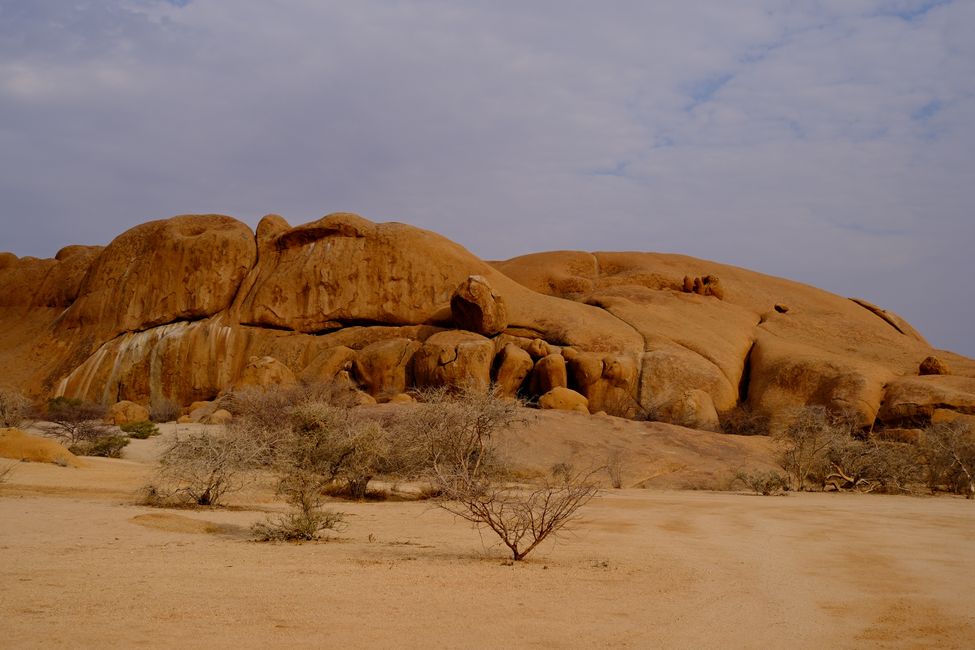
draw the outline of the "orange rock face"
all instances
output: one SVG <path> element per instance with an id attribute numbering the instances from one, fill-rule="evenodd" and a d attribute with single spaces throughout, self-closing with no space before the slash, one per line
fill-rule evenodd
<path id="1" fill-rule="evenodd" d="M 61 393 L 111 404 L 125 400 L 153 407 L 211 400 L 236 386 L 267 386 L 297 382 L 338 382 L 351 385 L 361 403 L 404 399 L 416 387 L 497 384 L 502 395 L 541 398 L 551 406 L 637 417 L 649 414 L 700 428 L 715 429 L 718 415 L 743 403 L 780 421 L 795 407 L 816 403 L 857 413 L 862 426 L 918 427 L 933 419 L 975 414 L 975 360 L 934 349 L 903 319 L 868 302 L 847 299 L 790 281 L 689 257 L 648 253 L 544 252 L 490 265 L 442 236 L 400 223 L 379 224 L 341 212 L 295 228 L 277 214 L 264 217 L 255 233 L 234 218 L 214 215 L 184 216 L 143 224 L 119 236 L 105 248 L 68 246 L 48 261 L 0 253 L 0 361 L 6 380 L 37 398 Z"/>

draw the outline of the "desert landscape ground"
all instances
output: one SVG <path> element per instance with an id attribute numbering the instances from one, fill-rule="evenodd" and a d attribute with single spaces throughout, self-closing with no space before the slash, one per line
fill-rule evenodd
<path id="1" fill-rule="evenodd" d="M 424 501 L 336 502 L 329 505 L 348 514 L 348 527 L 323 543 L 254 543 L 248 526 L 283 508 L 269 480 L 232 496 L 224 509 L 162 509 L 136 505 L 140 488 L 151 478 L 157 454 L 178 425 L 162 425 L 163 436 L 130 442 L 122 459 L 82 458 L 77 468 L 37 462 L 17 462 L 0 492 L 0 637 L 6 647 L 285 647 L 628 647 L 967 648 L 975 637 L 975 620 L 967 594 L 975 578 L 973 503 L 960 498 L 808 493 L 766 498 L 742 492 L 676 489 L 719 485 L 733 466 L 763 467 L 771 459 L 769 439 L 699 432 L 668 425 L 569 413 L 535 412 L 531 424 L 503 434 L 502 446 L 522 459 L 526 475 L 558 458 L 595 462 L 612 448 L 627 454 L 626 481 L 646 488 L 606 489 L 582 511 L 576 524 L 525 561 L 512 563 L 496 539 Z"/>

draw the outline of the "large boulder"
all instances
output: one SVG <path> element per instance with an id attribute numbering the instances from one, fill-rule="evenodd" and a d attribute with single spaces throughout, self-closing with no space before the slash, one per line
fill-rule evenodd
<path id="1" fill-rule="evenodd" d="M 937 411 L 951 410 L 962 414 L 975 415 L 975 378 L 955 376 L 929 375 L 925 376 L 903 377 L 891 382 L 887 388 L 879 417 L 882 421 L 893 425 L 918 423 L 923 424 L 931 421 Z M 939 419 L 944 422 L 946 414 L 940 413 Z"/>
<path id="2" fill-rule="evenodd" d="M 546 393 L 557 387 L 568 387 L 566 363 L 564 357 L 560 354 L 550 354 L 536 361 L 530 377 L 530 390 L 532 394 L 541 395 Z"/>
<path id="3" fill-rule="evenodd" d="M 484 337 L 470 332 L 458 331 L 446 331 L 431 336 L 413 356 L 413 367 L 416 385 L 421 388 L 446 386 L 453 387 L 468 387 L 476 389 L 486 389 L 490 382 L 490 376 L 494 355 L 494 344 Z"/>
<path id="4" fill-rule="evenodd" d="M 663 421 L 690 428 L 717 432 L 721 430 L 718 416 L 709 393 L 694 389 L 683 392 L 674 399 L 660 405 L 657 417 Z"/>
<path id="5" fill-rule="evenodd" d="M 343 345 L 338 345 L 333 347 L 327 348 L 317 355 L 300 373 L 300 380 L 310 383 L 322 382 L 327 383 L 344 380 L 351 375 L 357 352 Z M 347 374 L 340 378 L 343 372 Z"/>
<path id="6" fill-rule="evenodd" d="M 507 397 L 515 397 L 533 367 L 533 363 L 530 354 L 513 343 L 507 343 L 497 356 L 497 369 L 495 377 L 495 383 L 501 395 Z"/>
<path id="7" fill-rule="evenodd" d="M 487 336 L 492 336 L 503 331 L 508 325 L 507 309 L 503 298 L 494 291 L 486 279 L 479 275 L 471 275 L 457 288 L 451 298 L 450 307 L 453 321 L 459 328 Z"/>
<path id="8" fill-rule="evenodd" d="M 540 408 L 548 409 L 574 411 L 589 414 L 588 401 L 582 394 L 562 386 L 556 387 L 539 397 L 538 403 Z"/>
<path id="9" fill-rule="evenodd" d="M 356 353 L 354 361 L 354 377 L 365 391 L 377 398 L 404 393 L 413 385 L 411 360 L 421 345 L 419 342 L 403 338 L 397 338 L 377 342 L 367 346 Z"/>
<path id="10" fill-rule="evenodd" d="M 123 400 L 114 404 L 109 408 L 106 419 L 113 424 L 120 426 L 136 422 L 149 420 L 149 410 L 141 405 L 127 400 Z"/>
<path id="11" fill-rule="evenodd" d="M 256 261 L 256 244 L 249 226 L 230 217 L 217 215 L 188 215 L 141 224 L 120 235 L 96 256 L 79 288 L 77 299 L 58 322 L 60 331 L 84 328 L 87 335 L 107 340 L 123 332 L 134 332 L 171 322 L 200 320 L 229 307 L 242 281 Z"/>
<path id="12" fill-rule="evenodd" d="M 291 369 L 277 359 L 269 356 L 255 357 L 250 358 L 234 385 L 235 389 L 254 387 L 263 389 L 275 386 L 292 386 L 297 383 L 296 378 Z"/>

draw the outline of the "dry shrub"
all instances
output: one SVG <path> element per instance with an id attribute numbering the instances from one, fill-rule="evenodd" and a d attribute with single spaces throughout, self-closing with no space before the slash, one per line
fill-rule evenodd
<path id="1" fill-rule="evenodd" d="M 29 418 L 32 408 L 30 401 L 23 394 L 13 389 L 4 387 L 0 389 L 0 427 L 14 428 L 22 426 Z"/>
<path id="2" fill-rule="evenodd" d="M 161 399 L 150 404 L 150 421 L 157 423 L 164 423 L 176 421 L 180 415 L 181 409 L 179 404 L 173 400 L 169 399 Z"/>
<path id="3" fill-rule="evenodd" d="M 310 481 L 318 485 L 319 492 L 331 483 L 338 482 L 344 485 L 346 496 L 357 499 L 364 499 L 370 481 L 376 474 L 394 474 L 396 462 L 391 435 L 381 423 L 357 410 L 316 402 L 308 402 L 295 407 L 291 414 L 290 429 L 281 440 L 276 451 L 275 466 L 282 477 L 282 483 Z"/>
<path id="4" fill-rule="evenodd" d="M 623 486 L 624 456 L 623 452 L 617 449 L 610 452 L 605 468 L 610 480 L 612 488 L 620 490 Z"/>
<path id="5" fill-rule="evenodd" d="M 826 454 L 827 467 L 823 481 L 823 489 L 830 485 L 839 490 L 844 489 L 862 492 L 913 493 L 921 477 L 921 468 L 916 447 L 908 444 L 871 439 L 859 440 L 848 437 L 837 436 L 831 442 Z"/>
<path id="6" fill-rule="evenodd" d="M 964 494 L 969 499 L 975 498 L 975 428 L 959 421 L 932 425 L 925 431 L 923 449 L 923 453 L 927 462 L 927 481 L 932 491 L 941 489 L 958 494 Z"/>
<path id="7" fill-rule="evenodd" d="M 734 480 L 742 483 L 751 490 L 756 493 L 766 496 L 782 494 L 789 489 L 789 478 L 775 471 L 758 471 L 748 472 L 741 470 L 736 471 Z"/>
<path id="8" fill-rule="evenodd" d="M 303 509 L 270 518 L 264 522 L 254 524 L 251 529 L 257 541 L 309 541 L 320 539 L 321 532 L 328 530 L 342 530 L 345 525 L 345 517 L 344 513 L 314 508 L 307 510 Z"/>
<path id="9" fill-rule="evenodd" d="M 752 436 L 757 435 L 769 435 L 769 417 L 765 414 L 752 410 L 750 406 L 744 403 L 719 414 L 719 419 L 722 431 L 727 434 Z"/>
<path id="10" fill-rule="evenodd" d="M 511 552 L 513 560 L 521 560 L 546 539 L 557 534 L 598 491 L 592 473 L 574 473 L 569 465 L 539 486 L 527 487 L 514 485 L 507 481 L 508 467 L 498 454 L 493 435 L 501 429 L 515 425 L 520 419 L 517 403 L 501 399 L 489 392 L 473 390 L 449 391 L 426 391 L 420 395 L 420 403 L 394 422 L 397 440 L 404 444 L 400 471 L 411 471 L 428 478 L 438 489 L 437 505 L 479 527 L 490 529 Z"/>
<path id="11" fill-rule="evenodd" d="M 205 430 L 199 433 L 177 434 L 162 452 L 157 477 L 158 483 L 149 488 L 160 504 L 190 503 L 202 506 L 215 506 L 227 494 L 241 489 L 251 478 L 251 470 L 257 467 L 266 452 L 261 442 L 238 432 L 229 431 L 219 434 Z"/>
<path id="12" fill-rule="evenodd" d="M 795 410 L 788 426 L 775 436 L 784 446 L 779 461 L 781 467 L 789 475 L 794 489 L 800 491 L 806 488 L 809 482 L 821 484 L 825 479 L 827 464 L 827 453 L 836 438 L 848 438 L 852 435 L 853 422 L 848 414 L 833 412 L 821 406 L 811 406 Z"/>
<path id="13" fill-rule="evenodd" d="M 120 434 L 112 427 L 106 425 L 103 421 L 106 411 L 104 406 L 74 398 L 56 397 L 48 401 L 44 414 L 47 421 L 46 429 L 47 433 L 62 442 L 74 455 L 119 458 L 124 447 L 130 443 L 128 437 Z"/>

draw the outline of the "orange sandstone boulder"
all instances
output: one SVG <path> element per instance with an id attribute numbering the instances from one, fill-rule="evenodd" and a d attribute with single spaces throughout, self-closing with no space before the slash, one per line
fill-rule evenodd
<path id="1" fill-rule="evenodd" d="M 470 275 L 457 289 L 451 297 L 450 306 L 453 321 L 459 328 L 487 336 L 493 336 L 503 331 L 508 325 L 507 309 L 503 298 L 494 291 L 486 279 L 479 275 Z"/>
<path id="2" fill-rule="evenodd" d="M 113 424 L 120 426 L 131 423 L 149 420 L 149 411 L 145 407 L 130 401 L 124 400 L 114 404 L 109 408 L 106 419 Z"/>
<path id="3" fill-rule="evenodd" d="M 478 389 L 486 389 L 490 382 L 490 374 L 494 357 L 494 346 L 491 341 L 477 334 L 461 331 L 445 331 L 431 336 L 413 356 L 413 370 L 417 387 L 472 387 Z"/>
<path id="4" fill-rule="evenodd" d="M 587 399 L 579 393 L 568 388 L 559 386 L 547 392 L 539 398 L 538 403 L 540 408 L 583 412 L 588 414 L 589 412 Z"/>
<path id="5" fill-rule="evenodd" d="M 395 338 L 374 343 L 365 347 L 356 353 L 354 361 L 354 377 L 367 393 L 375 397 L 394 395 L 404 393 L 413 383 L 411 360 L 421 346 L 419 342 L 403 338 Z"/>

